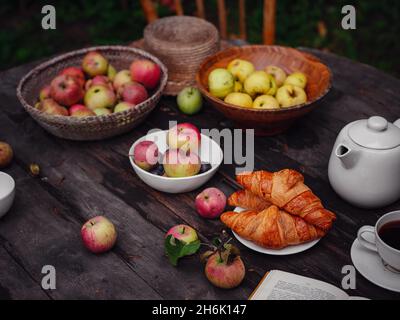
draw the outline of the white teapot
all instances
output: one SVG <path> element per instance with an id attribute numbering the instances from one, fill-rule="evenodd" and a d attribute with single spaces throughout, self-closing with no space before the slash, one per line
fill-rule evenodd
<path id="1" fill-rule="evenodd" d="M 388 205 L 400 199 L 400 118 L 393 124 L 388 122 L 384 117 L 375 116 L 368 119 L 355 121 L 345 126 L 339 134 L 335 143 L 330 159 L 328 173 L 330 182 L 334 190 L 344 199 L 355 206 L 372 209 Z"/>

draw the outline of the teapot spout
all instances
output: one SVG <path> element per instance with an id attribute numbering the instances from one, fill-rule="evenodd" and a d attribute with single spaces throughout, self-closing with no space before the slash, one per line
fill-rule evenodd
<path id="1" fill-rule="evenodd" d="M 395 125 L 400 128 L 400 119 L 399 119 L 395 121 L 394 124 Z"/>
<path id="2" fill-rule="evenodd" d="M 348 168 L 350 168 L 354 166 L 356 162 L 356 157 L 352 156 L 354 155 L 354 151 L 349 147 L 342 143 L 340 143 L 337 147 L 335 151 L 335 153 L 336 157 L 340 159 L 345 167 Z"/>

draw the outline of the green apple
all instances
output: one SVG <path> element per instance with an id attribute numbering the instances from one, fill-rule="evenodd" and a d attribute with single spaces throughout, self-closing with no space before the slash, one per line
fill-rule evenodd
<path id="1" fill-rule="evenodd" d="M 197 88 L 191 87 L 186 87 L 178 94 L 177 99 L 177 103 L 180 111 L 185 114 L 190 115 L 192 115 L 200 111 L 202 107 L 203 102 L 202 101 L 202 96 L 200 92 Z"/>
<path id="2" fill-rule="evenodd" d="M 224 100 L 225 102 L 233 105 L 242 107 L 251 108 L 253 104 L 252 98 L 248 94 L 244 93 L 234 92 L 227 95 Z"/>
<path id="3" fill-rule="evenodd" d="M 307 102 L 307 96 L 305 92 L 302 88 L 296 86 L 290 85 L 285 85 L 278 89 L 276 96 L 276 98 L 279 103 L 283 108 L 290 107 L 303 104 Z"/>
<path id="4" fill-rule="evenodd" d="M 268 94 L 270 89 L 271 89 L 271 80 L 269 75 L 264 71 L 256 71 L 251 74 L 251 75 L 247 77 L 244 83 L 244 87 L 245 91 L 246 92 L 252 97 L 254 97 L 258 95 Z"/>
<path id="5" fill-rule="evenodd" d="M 268 90 L 268 95 L 274 96 L 276 94 L 277 90 L 277 86 L 275 78 L 272 75 L 268 74 L 268 75 L 270 79 L 270 87 L 271 85 L 269 92 Z"/>
<path id="6" fill-rule="evenodd" d="M 117 104 L 114 109 L 114 113 L 121 112 L 131 109 L 135 108 L 135 105 L 131 103 L 127 102 L 121 102 Z"/>
<path id="7" fill-rule="evenodd" d="M 232 73 L 233 76 L 241 82 L 243 83 L 247 77 L 255 71 L 254 65 L 250 62 L 245 60 L 239 59 L 233 59 L 228 65 L 227 70 Z"/>
<path id="8" fill-rule="evenodd" d="M 234 77 L 228 70 L 221 68 L 217 68 L 212 71 L 209 75 L 208 80 L 208 84 L 211 95 L 215 97 L 223 99 L 230 93 L 233 92 L 235 83 Z"/>
<path id="9" fill-rule="evenodd" d="M 253 103 L 253 108 L 258 109 L 279 109 L 280 106 L 279 105 L 278 101 L 273 97 L 269 95 L 261 95 L 256 98 Z"/>
<path id="10" fill-rule="evenodd" d="M 284 83 L 287 77 L 287 76 L 284 70 L 276 66 L 270 65 L 272 66 L 267 66 L 265 69 L 266 73 L 270 74 L 271 75 L 275 78 L 276 83 L 278 87 L 281 87 Z"/>
<path id="11" fill-rule="evenodd" d="M 84 99 L 85 106 L 92 110 L 99 108 L 108 108 L 113 107 L 116 101 L 116 96 L 113 90 L 106 86 L 102 85 L 94 85 L 87 90 L 85 94 Z"/>
<path id="12" fill-rule="evenodd" d="M 104 115 L 111 114 L 111 110 L 107 108 L 97 108 L 92 111 L 98 116 Z"/>
<path id="13" fill-rule="evenodd" d="M 115 76 L 117 73 L 116 69 L 115 69 L 110 63 L 108 67 L 107 74 L 108 78 L 112 81 L 114 80 Z"/>
<path id="14" fill-rule="evenodd" d="M 291 74 L 286 78 L 284 85 L 291 85 L 305 89 L 305 88 L 307 84 L 307 79 L 306 75 L 300 72 L 296 72 Z"/>

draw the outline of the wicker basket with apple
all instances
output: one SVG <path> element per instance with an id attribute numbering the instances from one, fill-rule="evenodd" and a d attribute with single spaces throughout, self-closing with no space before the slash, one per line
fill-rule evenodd
<path id="1" fill-rule="evenodd" d="M 143 121 L 146 117 L 156 106 L 167 83 L 167 69 L 156 57 L 142 50 L 121 46 L 101 46 L 74 51 L 57 57 L 38 66 L 31 71 L 21 80 L 17 89 L 17 96 L 28 113 L 45 129 L 54 135 L 62 138 L 74 140 L 98 140 L 108 138 L 129 131 Z"/>
<path id="2" fill-rule="evenodd" d="M 235 47 L 225 50 L 210 57 L 203 62 L 196 76 L 197 84 L 205 98 L 218 110 L 228 118 L 234 121 L 236 125 L 242 128 L 254 128 L 256 133 L 260 135 L 271 135 L 283 132 L 298 118 L 309 112 L 317 106 L 317 102 L 327 94 L 331 87 L 331 73 L 328 67 L 315 57 L 311 55 L 292 48 L 277 46 L 252 45 L 254 46 Z"/>

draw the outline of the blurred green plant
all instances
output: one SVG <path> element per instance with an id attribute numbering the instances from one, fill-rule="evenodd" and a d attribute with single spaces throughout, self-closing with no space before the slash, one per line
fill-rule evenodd
<path id="1" fill-rule="evenodd" d="M 335 0 L 277 0 L 277 43 L 294 47 L 301 46 L 312 47 L 330 51 L 374 66 L 400 77 L 400 43 L 398 39 L 400 32 L 400 1 L 394 0 L 379 1 L 367 0 L 357 1 Z M 122 0 L 116 1 L 100 0 L 60 1 L 54 2 L 57 12 L 57 30 L 41 30 L 41 9 L 43 5 L 51 3 L 51 1 L 38 1 L 21 0 L 17 1 L 4 1 L 0 8 L 2 27 L 0 31 L 0 70 L 54 54 L 90 45 L 127 43 L 141 37 L 146 23 L 139 0 Z M 260 43 L 262 39 L 263 0 L 248 0 L 246 9 L 248 40 L 253 43 Z M 357 30 L 342 30 L 341 25 L 341 8 L 347 4 L 353 4 L 357 10 Z M 229 32 L 233 34 L 237 33 L 237 19 L 238 15 L 237 0 L 226 0 L 229 18 Z M 206 5 L 207 19 L 218 25 L 216 0 L 207 0 Z M 183 0 L 186 14 L 195 14 L 195 5 L 193 0 Z M 173 14 L 168 7 L 160 5 L 158 9 L 161 16 Z"/>

